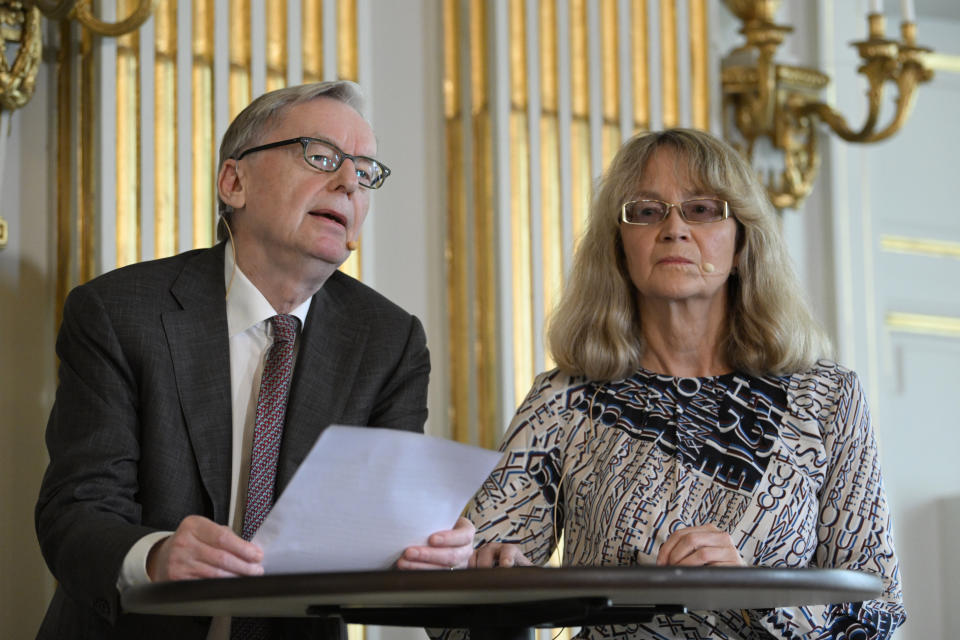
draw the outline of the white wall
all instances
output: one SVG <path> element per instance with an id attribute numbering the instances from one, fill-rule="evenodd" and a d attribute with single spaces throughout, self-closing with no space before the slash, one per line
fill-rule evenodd
<path id="1" fill-rule="evenodd" d="M 869 145 L 849 145 L 831 137 L 825 155 L 822 189 L 825 196 L 809 206 L 827 207 L 817 215 L 831 230 L 836 332 L 841 360 L 858 371 L 867 391 L 880 444 L 885 482 L 894 520 L 895 541 L 900 561 L 908 622 L 897 637 L 902 640 L 954 637 L 954 601 L 945 594 L 957 592 L 958 574 L 947 569 L 958 566 L 959 553 L 951 543 L 957 532 L 947 528 L 943 505 L 960 495 L 960 469 L 954 452 L 960 447 L 960 398 L 954 389 L 960 376 L 960 340 L 957 336 L 909 333 L 892 329 L 887 322 L 888 314 L 898 312 L 960 318 L 960 262 L 954 258 L 896 253 L 882 249 L 881 238 L 891 235 L 960 243 L 960 218 L 945 214 L 944 204 L 955 201 L 956 164 L 955 151 L 960 142 L 957 114 L 960 103 L 960 74 L 942 72 L 920 89 L 914 112 L 901 133 L 887 141 Z M 854 79 L 859 59 L 848 41 L 864 37 L 863 3 L 821 1 L 821 62 L 834 77 L 831 99 L 856 127 L 862 121 L 865 104 L 865 83 Z M 944 53 L 960 54 L 960 6 L 955 20 L 928 17 L 926 3 L 917 0 L 919 41 Z M 897 36 L 899 17 L 894 14 L 888 23 L 888 35 Z M 884 99 L 889 115 L 895 92 Z"/>

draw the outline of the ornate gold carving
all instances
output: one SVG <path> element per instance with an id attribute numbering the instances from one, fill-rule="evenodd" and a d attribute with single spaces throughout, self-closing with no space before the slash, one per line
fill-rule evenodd
<path id="1" fill-rule="evenodd" d="M 89 30 L 100 35 L 115 37 L 125 35 L 137 30 L 152 15 L 158 0 L 140 0 L 130 13 L 127 18 L 115 23 L 106 23 L 94 17 L 91 10 L 92 0 L 78 0 L 75 5 L 70 15 Z"/>
<path id="2" fill-rule="evenodd" d="M 742 20 L 746 45 L 731 52 L 723 62 L 722 75 L 725 137 L 751 159 L 758 139 L 765 138 L 784 155 L 780 171 L 769 170 L 764 179 L 771 199 L 778 208 L 795 207 L 810 193 L 821 161 L 817 147 L 817 126 L 822 122 L 843 140 L 862 143 L 875 142 L 890 137 L 902 127 L 911 111 L 918 86 L 932 78 L 932 71 L 925 60 L 929 50 L 916 46 L 916 26 L 912 23 L 902 23 L 902 42 L 884 39 L 884 17 L 878 14 L 869 15 L 869 39 L 854 43 L 864 63 L 858 70 L 869 80 L 868 111 L 861 129 L 853 130 L 841 114 L 819 99 L 819 92 L 829 84 L 829 77 L 815 69 L 774 63 L 774 53 L 792 28 L 774 24 L 773 17 L 780 3 L 775 0 L 725 0 L 727 7 Z M 889 81 L 897 86 L 896 113 L 884 128 L 877 127 L 885 88 Z"/>
<path id="3" fill-rule="evenodd" d="M 136 30 L 148 19 L 154 10 L 157 0 L 140 0 L 128 17 L 116 23 L 106 23 L 93 16 L 91 9 L 92 0 L 36 0 L 29 2 L 18 0 L 0 0 L 0 109 L 13 110 L 24 106 L 33 95 L 36 76 L 41 58 L 42 44 L 40 29 L 40 13 L 57 20 L 74 19 L 92 32 L 106 36 L 119 36 Z M 8 61 L 5 54 L 6 46 L 11 43 L 20 44 L 19 49 L 12 65 Z"/>
<path id="4" fill-rule="evenodd" d="M 0 218 L 0 249 L 5 248 L 8 242 L 8 223 L 2 218 Z"/>
<path id="5" fill-rule="evenodd" d="M 32 97 L 41 56 L 40 13 L 36 7 L 26 8 L 23 2 L 0 2 L 0 110 L 14 110 L 23 106 Z M 19 49 L 11 65 L 5 54 L 8 44 L 19 44 Z"/>

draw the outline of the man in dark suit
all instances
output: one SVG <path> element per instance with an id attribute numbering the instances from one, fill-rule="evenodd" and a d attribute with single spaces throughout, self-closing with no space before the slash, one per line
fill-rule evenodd
<path id="1" fill-rule="evenodd" d="M 223 138 L 217 184 L 224 231 L 233 236 L 215 247 L 118 269 L 73 290 L 67 300 L 57 345 L 60 383 L 46 432 L 50 459 L 35 512 L 41 549 L 58 585 L 38 638 L 230 638 L 230 620 L 144 616 L 122 612 L 119 595 L 125 587 L 154 581 L 262 574 L 262 550 L 241 536 L 255 439 L 259 437 L 258 397 L 268 352 L 275 341 L 276 315 L 293 325 L 292 370 L 275 467 L 275 495 L 280 493 L 323 429 L 333 422 L 423 431 L 429 361 L 421 322 L 369 288 L 336 270 L 353 249 L 369 205 L 370 190 L 381 186 L 390 171 L 377 160 L 374 133 L 359 111 L 360 95 L 353 83 L 335 82 L 288 88 L 262 95 L 237 117 Z M 462 517 L 453 529 L 435 533 L 426 546 L 408 548 L 397 563 L 400 568 L 443 568 L 464 566 L 471 551 L 473 527 Z M 264 637 L 338 638 L 341 627 L 316 621 L 276 621 Z"/>

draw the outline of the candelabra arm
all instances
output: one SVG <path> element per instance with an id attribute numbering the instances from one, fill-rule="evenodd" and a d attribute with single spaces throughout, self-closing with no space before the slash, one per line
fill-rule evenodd
<path id="1" fill-rule="evenodd" d="M 897 74 L 896 81 L 898 92 L 896 103 L 896 112 L 887 126 L 877 132 L 877 127 L 883 94 L 883 80 L 870 79 L 870 87 L 868 91 L 868 114 L 860 130 L 853 130 L 848 124 L 845 117 L 835 109 L 822 102 L 809 103 L 799 107 L 799 114 L 814 116 L 823 122 L 837 135 L 848 142 L 865 143 L 880 141 L 889 138 L 900 130 L 908 119 L 914 105 L 919 84 L 923 81 L 924 70 L 911 67 L 906 67 Z"/>

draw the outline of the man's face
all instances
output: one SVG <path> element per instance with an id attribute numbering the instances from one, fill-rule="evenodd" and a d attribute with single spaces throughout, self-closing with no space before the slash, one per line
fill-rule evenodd
<path id="1" fill-rule="evenodd" d="M 245 273 L 280 269 L 288 275 L 310 275 L 339 266 L 348 256 L 347 242 L 357 239 L 369 206 L 369 190 L 359 186 L 353 161 L 346 158 L 336 172 L 327 173 L 310 166 L 304 159 L 302 146 L 295 143 L 249 154 L 234 162 L 232 179 L 226 162 L 220 178 L 221 197 L 234 208 L 232 226 L 239 252 L 238 260 Z M 290 108 L 275 126 L 263 134 L 252 146 L 304 136 L 329 140 L 347 154 L 375 157 L 376 141 L 370 125 L 350 106 L 330 98 L 320 97 Z M 224 171 L 227 171 L 227 190 L 224 194 Z"/>

